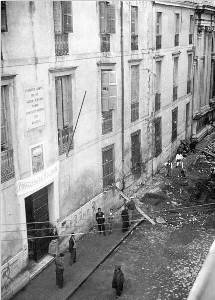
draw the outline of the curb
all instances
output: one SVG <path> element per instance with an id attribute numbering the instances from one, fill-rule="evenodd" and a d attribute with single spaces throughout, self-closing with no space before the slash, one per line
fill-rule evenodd
<path id="1" fill-rule="evenodd" d="M 65 299 L 65 300 L 69 300 L 71 296 L 73 296 L 75 293 L 87 280 L 99 267 L 114 251 L 131 233 L 131 232 L 145 220 L 145 218 L 142 218 L 141 220 L 136 223 L 135 224 L 119 241 L 116 245 L 112 247 L 99 263 L 95 266 L 81 282 L 76 286 Z"/>

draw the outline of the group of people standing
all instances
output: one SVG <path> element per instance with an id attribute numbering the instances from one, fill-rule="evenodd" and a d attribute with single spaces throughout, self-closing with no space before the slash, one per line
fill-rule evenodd
<path id="1" fill-rule="evenodd" d="M 54 252 L 53 250 L 49 250 L 49 253 L 54 255 L 55 259 L 56 284 L 59 288 L 63 288 L 64 282 L 64 254 L 59 252 L 59 237 L 57 234 L 57 239 L 50 245 L 50 249 L 51 249 L 51 246 L 54 246 Z M 110 235 L 113 229 L 114 215 L 112 208 L 107 216 L 107 223 L 105 223 L 105 216 L 103 211 L 99 207 L 96 215 L 96 219 L 98 227 L 99 234 L 103 234 L 106 235 L 106 229 L 105 225 L 107 225 L 107 230 Z M 121 295 L 123 287 L 124 280 L 124 276 L 119 265 L 115 269 L 112 283 L 112 287 L 116 289 L 117 296 Z M 72 233 L 69 239 L 69 243 L 68 248 L 70 255 L 70 265 L 76 262 L 77 253 L 76 246 L 75 235 L 76 234 Z M 122 223 L 122 233 L 128 230 L 130 226 L 129 214 L 127 206 L 125 205 L 121 213 Z"/>
<path id="2" fill-rule="evenodd" d="M 177 176 L 183 176 L 181 177 L 186 178 L 185 170 L 184 169 L 183 158 L 184 158 L 182 154 L 183 153 L 178 152 L 176 155 L 176 167 L 179 171 L 179 175 Z M 172 175 L 173 164 L 172 163 L 169 159 L 165 164 L 166 171 L 166 175 L 167 177 L 171 177 Z"/>
<path id="3" fill-rule="evenodd" d="M 98 212 L 96 214 L 96 221 L 98 226 L 98 230 L 99 234 L 102 234 L 102 232 L 105 237 L 106 233 L 106 229 L 105 225 L 107 225 L 107 230 L 110 235 L 111 235 L 113 226 L 114 218 L 113 210 L 111 208 L 107 217 L 107 221 L 106 223 L 104 212 L 101 211 L 101 208 L 98 208 Z M 122 223 L 122 232 L 124 232 L 128 230 L 130 226 L 129 216 L 128 209 L 125 205 L 121 213 Z"/>
<path id="4" fill-rule="evenodd" d="M 63 278 L 64 270 L 64 255 L 63 253 L 59 253 L 59 244 L 57 241 L 57 245 L 56 252 L 54 255 L 55 259 L 55 264 L 56 280 L 56 284 L 59 288 L 63 288 L 64 282 L 64 276 Z M 76 243 L 74 235 L 74 233 L 72 233 L 69 240 L 69 247 L 68 247 L 70 254 L 70 265 L 71 265 L 76 262 Z M 59 238 L 58 239 L 59 241 Z"/>

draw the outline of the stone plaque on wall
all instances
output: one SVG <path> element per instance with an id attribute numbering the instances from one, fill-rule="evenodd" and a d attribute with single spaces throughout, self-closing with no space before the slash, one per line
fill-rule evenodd
<path id="1" fill-rule="evenodd" d="M 41 144 L 42 145 L 38 145 L 31 148 L 31 152 L 32 168 L 32 172 L 35 173 L 39 172 L 44 169 L 44 164 L 43 149 L 43 145 Z"/>
<path id="2" fill-rule="evenodd" d="M 44 125 L 45 123 L 45 115 L 44 94 L 44 90 L 42 86 L 40 85 L 36 85 L 32 87 L 30 87 L 25 89 L 25 96 L 26 116 L 26 124 L 27 130 L 30 130 Z"/>

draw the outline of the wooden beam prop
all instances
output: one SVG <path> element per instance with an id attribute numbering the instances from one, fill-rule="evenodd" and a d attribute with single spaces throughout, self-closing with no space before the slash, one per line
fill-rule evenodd
<path id="1" fill-rule="evenodd" d="M 135 203 L 136 208 L 141 215 L 146 219 L 153 225 L 155 225 L 156 224 L 153 219 L 150 218 L 139 206 Z M 120 195 L 127 201 L 131 201 L 131 199 L 122 192 L 119 188 L 115 186 L 117 190 L 118 190 Z"/>

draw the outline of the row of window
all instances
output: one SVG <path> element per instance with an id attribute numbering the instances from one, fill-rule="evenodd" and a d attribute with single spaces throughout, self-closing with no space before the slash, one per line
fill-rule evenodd
<path id="1" fill-rule="evenodd" d="M 103 178 L 103 188 L 106 188 L 112 185 L 115 181 L 115 167 L 114 144 L 109 146 L 102 149 L 102 156 Z M 131 170 L 132 174 L 136 176 L 140 176 L 141 172 L 142 165 L 141 152 L 141 132 L 142 131 L 138 130 L 137 131 L 131 134 Z"/>
<path id="2" fill-rule="evenodd" d="M 154 153 L 155 157 L 159 156 L 162 151 L 162 118 L 160 117 L 158 118 L 156 118 L 154 122 L 154 138 L 155 136 L 154 145 Z M 172 110 L 172 130 L 171 141 L 173 142 L 177 139 L 178 131 L 178 107 L 177 107 Z M 190 103 L 187 103 L 186 106 L 186 112 L 185 131 L 186 131 L 189 125 L 190 111 Z"/>
<path id="3" fill-rule="evenodd" d="M 55 43 L 55 52 L 57 56 L 60 56 L 69 54 L 69 48 L 68 37 L 69 33 L 73 32 L 73 22 L 72 5 L 72 1 L 53 1 L 53 17 L 54 21 Z M 100 28 L 101 48 L 101 52 L 110 52 L 110 35 L 116 33 L 116 27 L 115 6 L 105 1 L 106 2 L 101 1 L 103 2 L 99 2 L 99 14 Z M 138 6 L 131 6 L 130 27 L 131 37 L 131 50 L 138 50 Z M 162 13 L 157 11 L 156 20 L 156 49 L 161 49 L 162 45 Z M 1 4 L 1 31 L 3 32 L 7 31 L 7 23 L 6 4 L 4 0 Z M 176 13 L 175 16 L 175 29 L 174 46 L 179 46 L 180 20 L 180 14 Z M 189 44 L 193 44 L 194 18 L 192 14 L 190 17 L 189 36 Z"/>
<path id="4" fill-rule="evenodd" d="M 163 34 L 162 27 L 162 12 L 157 12 L 156 15 L 156 48 L 157 50 L 162 48 L 162 32 Z M 175 31 L 173 45 L 176 46 L 174 47 L 179 46 L 180 36 L 180 28 L 181 26 L 180 15 L 179 13 L 175 13 Z M 189 32 L 188 43 L 191 44 L 193 43 L 194 23 L 194 16 L 192 15 L 190 15 Z"/>
<path id="5" fill-rule="evenodd" d="M 161 82 L 162 76 L 161 77 L 162 71 L 162 60 L 158 60 L 157 62 L 156 60 L 156 73 L 155 92 L 155 111 L 159 111 L 161 106 L 161 86 L 162 86 Z M 179 86 L 178 77 L 178 70 L 179 58 L 177 55 L 175 58 L 174 56 L 173 67 L 173 101 L 177 100 L 178 98 L 178 84 Z M 192 54 L 188 54 L 188 58 L 187 85 L 187 94 L 191 93 L 192 81 Z"/>

